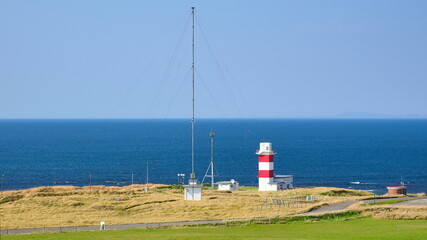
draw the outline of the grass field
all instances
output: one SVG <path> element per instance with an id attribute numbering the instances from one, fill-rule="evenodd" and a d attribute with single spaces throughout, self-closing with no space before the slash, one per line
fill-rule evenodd
<path id="1" fill-rule="evenodd" d="M 177 189 L 173 186 L 159 185 L 150 185 L 150 191 L 146 193 L 142 184 L 122 187 L 109 187 L 103 186 L 81 187 L 66 186 L 44 187 L 13 191 L 5 191 L 0 199 L 0 219 L 2 220 L 1 229 L 80 226 L 98 225 L 100 221 L 105 221 L 108 225 L 119 224 L 185 221 L 265 217 L 272 217 L 293 214 L 306 211 L 312 208 L 326 204 L 332 204 L 345 201 L 365 198 L 371 194 L 365 192 L 332 188 L 304 188 L 273 192 L 260 192 L 255 188 L 242 187 L 241 191 L 233 192 L 225 191 L 203 190 L 203 201 L 185 201 L 181 189 Z M 266 204 L 274 200 L 292 201 L 285 207 L 279 207 L 273 204 Z M 295 200 L 295 198 L 302 199 L 309 195 L 314 196 L 316 201 L 309 201 Z"/>
<path id="2" fill-rule="evenodd" d="M 361 218 L 344 221 L 342 220 L 337 220 L 313 222 L 293 222 L 282 224 L 259 225 L 255 224 L 230 227 L 198 227 L 167 229 L 137 229 L 117 231 L 89 232 L 58 233 L 44 234 L 20 235 L 2 236 L 2 240 L 34 240 L 38 239 L 51 240 L 55 239 L 70 240 L 99 240 L 103 239 L 114 240 L 153 239 L 172 239 L 176 240 L 183 239 L 281 239 L 306 240 L 304 239 L 317 240 L 325 239 L 332 240 L 343 240 L 360 239 L 371 240 L 388 239 L 386 240 L 397 239 L 402 240 L 406 239 L 416 240 L 426 239 L 427 235 L 427 221 L 423 220 L 380 220 L 368 218 Z"/>

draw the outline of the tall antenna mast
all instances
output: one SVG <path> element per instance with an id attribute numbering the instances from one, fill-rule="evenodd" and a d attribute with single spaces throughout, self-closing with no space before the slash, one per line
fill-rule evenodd
<path id="1" fill-rule="evenodd" d="M 195 37 L 194 31 L 195 33 L 194 19 L 195 21 L 195 7 L 192 7 L 192 121 L 191 119 L 192 127 L 192 171 L 190 175 L 189 184 L 184 186 L 185 187 L 184 196 L 184 200 L 202 200 L 202 191 L 203 185 L 198 185 L 198 181 L 195 177 L 195 170 L 194 165 L 195 161 L 194 154 L 195 153 L 194 148 L 194 143 L 195 139 L 194 137 L 195 109 L 195 45 L 194 41 Z"/>
<path id="2" fill-rule="evenodd" d="M 194 23 L 195 11 L 195 7 L 192 7 L 192 122 L 191 120 L 192 126 L 192 172 L 190 177 L 193 181 L 195 179 L 194 162 L 194 133 L 195 113 L 195 46 L 194 42 L 195 38 L 195 28 Z"/>

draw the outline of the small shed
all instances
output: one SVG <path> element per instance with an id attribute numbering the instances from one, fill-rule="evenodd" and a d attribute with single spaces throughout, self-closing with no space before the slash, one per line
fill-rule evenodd
<path id="1" fill-rule="evenodd" d="M 387 186 L 388 194 L 389 195 L 406 195 L 407 193 L 407 187 L 405 186 L 389 186 L 388 188 Z"/>
<path id="2" fill-rule="evenodd" d="M 231 181 L 225 181 L 216 183 L 218 184 L 218 190 L 223 190 L 234 191 L 238 191 L 239 189 L 239 182 L 238 182 L 233 179 L 229 180 Z"/>
<path id="3" fill-rule="evenodd" d="M 184 200 L 202 200 L 202 191 L 203 185 L 199 185 L 197 181 L 198 180 L 190 180 L 188 185 L 184 185 L 185 190 L 184 193 Z"/>

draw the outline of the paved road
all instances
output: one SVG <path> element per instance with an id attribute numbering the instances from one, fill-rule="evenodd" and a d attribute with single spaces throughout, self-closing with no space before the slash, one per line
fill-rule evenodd
<path id="1" fill-rule="evenodd" d="M 398 200 L 405 199 L 414 199 L 409 201 L 408 202 L 420 199 L 419 197 L 399 197 L 397 198 L 386 198 L 376 199 L 375 201 L 378 202 L 382 202 L 394 200 L 400 199 Z M 360 203 L 373 203 L 374 201 L 375 200 L 365 200 Z M 395 205 L 397 204 L 392 204 Z"/>
<path id="2" fill-rule="evenodd" d="M 400 206 L 426 206 L 427 208 L 427 198 L 422 198 L 424 199 L 419 199 L 408 201 L 397 203 L 393 205 Z"/>
<path id="3" fill-rule="evenodd" d="M 304 216 L 319 215 L 323 214 L 336 212 L 345 210 L 348 207 L 356 203 L 358 203 L 358 201 L 347 201 L 349 202 L 344 202 L 332 205 L 330 205 L 324 206 L 314 210 L 304 213 L 293 215 L 294 216 Z"/>
<path id="4" fill-rule="evenodd" d="M 372 203 L 374 202 L 373 198 L 372 200 L 354 201 L 350 201 L 339 203 L 337 204 L 324 206 L 314 210 L 304 213 L 293 215 L 291 216 L 309 216 L 318 215 L 343 211 L 347 209 L 350 206 L 357 203 Z M 427 199 L 423 199 L 411 197 L 400 197 L 397 199 L 415 199 L 413 200 L 407 201 L 399 203 L 393 204 L 395 205 L 406 206 L 419 206 L 422 204 L 427 204 Z M 397 198 L 383 198 L 381 199 L 375 199 L 376 202 L 380 202 L 389 201 Z M 413 201 L 414 205 L 410 205 Z M 405 203 L 409 205 L 404 205 Z"/>
<path id="5" fill-rule="evenodd" d="M 232 221 L 247 221 L 251 219 L 233 219 L 231 220 L 216 220 L 194 221 L 173 222 L 165 223 L 158 223 L 136 224 L 112 225 L 107 225 L 105 229 L 112 230 L 122 229 L 145 228 L 156 228 L 164 226 L 172 226 L 193 225 L 198 224 L 221 223 Z M 26 234 L 30 233 L 58 231 L 60 232 L 81 231 L 93 231 L 101 229 L 99 226 L 82 226 L 80 227 L 65 227 L 45 228 L 15 229 L 1 230 L 0 235 L 15 234 Z M 350 206 L 357 203 L 370 203 L 374 200 L 365 200 L 363 201 L 352 201 L 344 202 L 332 205 L 324 206 L 309 212 L 293 215 L 288 216 L 305 216 L 318 215 L 343 211 Z M 414 200 L 407 201 L 394 204 L 401 206 L 427 206 L 427 198 L 414 198 Z M 386 199 L 376 199 L 376 202 L 390 201 L 390 198 Z M 411 199 L 414 197 L 404 197 L 398 199 Z M 259 219 L 266 219 L 264 218 L 256 218 Z"/>

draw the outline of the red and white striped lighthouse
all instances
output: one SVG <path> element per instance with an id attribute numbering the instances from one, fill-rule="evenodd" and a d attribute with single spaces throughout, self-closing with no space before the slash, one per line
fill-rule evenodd
<path id="1" fill-rule="evenodd" d="M 275 154 L 272 149 L 272 144 L 268 142 L 262 142 L 264 143 L 260 143 L 260 149 L 256 151 L 257 156 L 258 154 L 259 167 L 259 171 L 258 175 L 259 179 L 259 191 L 270 191 L 270 183 L 273 183 L 275 175 L 274 174 L 274 154 Z"/>

